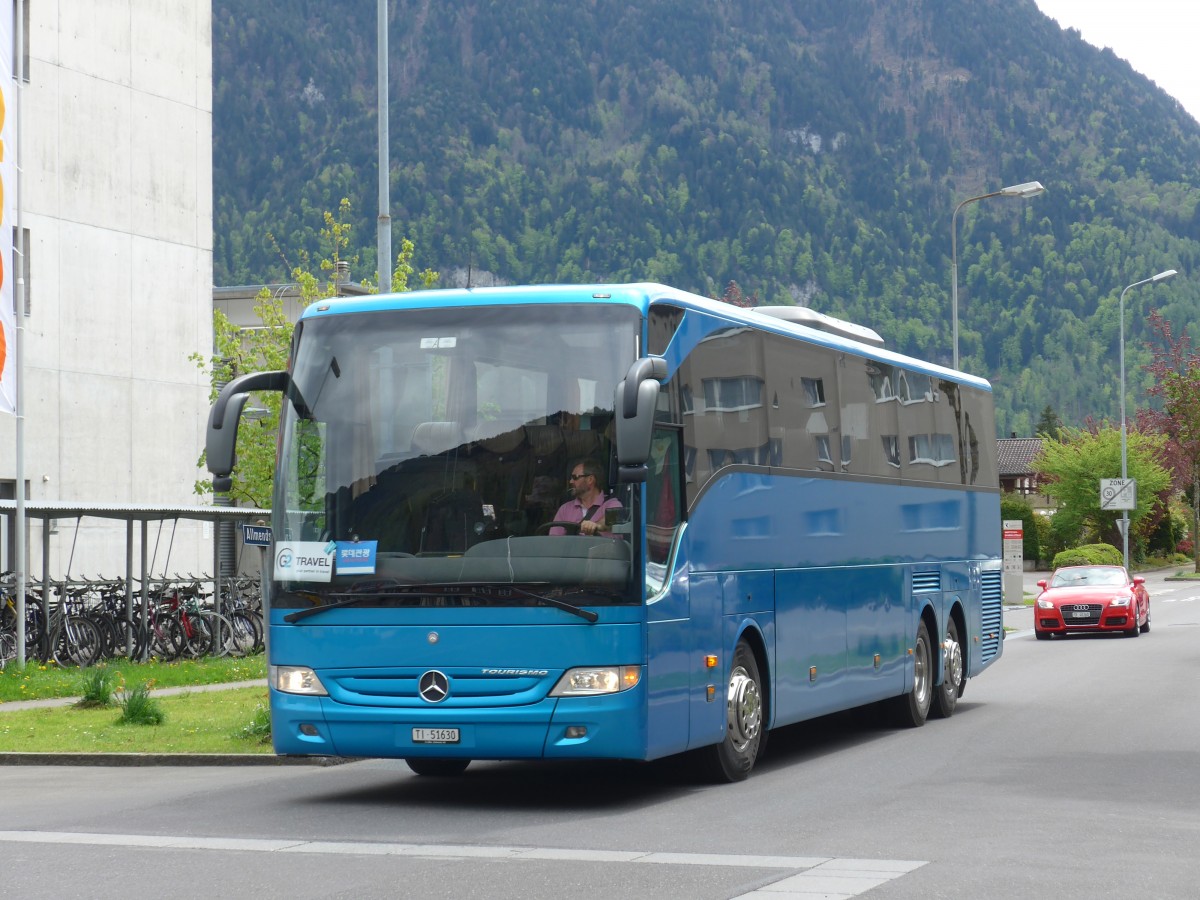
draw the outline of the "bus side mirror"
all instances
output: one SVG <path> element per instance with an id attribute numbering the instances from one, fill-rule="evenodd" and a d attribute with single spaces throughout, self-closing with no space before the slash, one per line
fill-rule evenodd
<path id="1" fill-rule="evenodd" d="M 251 390 L 262 390 L 285 391 L 288 381 L 288 373 L 284 371 L 272 371 L 246 374 L 233 379 L 222 388 L 211 410 L 206 437 L 206 464 L 213 477 L 213 489 L 215 493 L 227 492 L 232 486 L 231 474 L 236 460 L 235 450 L 240 416 Z"/>
<path id="2" fill-rule="evenodd" d="M 621 483 L 641 483 L 647 479 L 646 464 L 650 454 L 651 437 L 661 382 L 667 378 L 667 363 L 662 357 L 646 357 L 635 361 L 617 387 L 615 400 L 617 413 L 615 418 L 617 463 L 617 481 Z"/>

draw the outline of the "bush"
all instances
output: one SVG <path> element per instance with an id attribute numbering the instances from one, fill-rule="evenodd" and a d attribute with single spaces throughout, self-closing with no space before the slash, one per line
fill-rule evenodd
<path id="1" fill-rule="evenodd" d="M 1035 518 L 1040 547 L 1039 562 L 1052 558 L 1054 554 L 1065 549 L 1065 545 L 1057 541 L 1052 524 L 1053 516 L 1039 514 Z"/>
<path id="2" fill-rule="evenodd" d="M 271 741 L 271 726 L 269 709 L 267 705 L 260 703 L 256 708 L 249 723 L 233 733 L 233 737 L 248 740 L 252 740 L 265 744 Z"/>
<path id="3" fill-rule="evenodd" d="M 122 713 L 118 720 L 118 724 L 146 725 L 161 725 L 165 719 L 165 714 L 157 700 L 149 695 L 149 684 L 144 684 L 131 690 L 122 693 L 118 697 L 122 709 Z"/>
<path id="4" fill-rule="evenodd" d="M 102 665 L 97 667 L 85 670 L 79 679 L 78 693 L 80 697 L 75 706 L 81 708 L 103 708 L 113 705 L 115 692 L 118 686 L 118 673 Z"/>
<path id="5" fill-rule="evenodd" d="M 1082 546 L 1065 550 L 1055 555 L 1052 565 L 1054 569 L 1064 566 L 1081 565 L 1123 565 L 1123 556 L 1121 550 L 1111 545 L 1102 543 Z"/>

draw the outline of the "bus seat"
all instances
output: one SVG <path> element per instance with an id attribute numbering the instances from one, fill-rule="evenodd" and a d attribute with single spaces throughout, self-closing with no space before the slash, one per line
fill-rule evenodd
<path id="1" fill-rule="evenodd" d="M 457 489 L 438 492 L 427 499 L 424 525 L 421 531 L 419 552 L 450 553 L 461 553 L 494 530 L 494 518 L 484 516 L 484 504 L 479 494 L 469 490 Z"/>
<path id="2" fill-rule="evenodd" d="M 450 421 L 431 421 L 420 423 L 415 426 L 412 436 L 411 443 L 413 451 L 420 454 L 429 455 L 439 454 L 455 447 L 462 443 L 463 435 L 458 422 Z"/>
<path id="3" fill-rule="evenodd" d="M 480 423 L 469 429 L 466 436 L 469 441 L 487 452 L 501 456 L 506 456 L 513 453 L 525 443 L 525 433 L 522 423 L 490 421 Z"/>
<path id="4" fill-rule="evenodd" d="M 528 425 L 526 430 L 532 450 L 539 459 L 546 459 L 554 456 L 563 446 L 563 431 L 558 425 Z"/>
<path id="5" fill-rule="evenodd" d="M 607 455 L 601 452 L 600 432 L 592 430 L 564 430 L 563 435 L 567 458 L 572 461 L 587 458 L 594 459 L 602 463 Z"/>

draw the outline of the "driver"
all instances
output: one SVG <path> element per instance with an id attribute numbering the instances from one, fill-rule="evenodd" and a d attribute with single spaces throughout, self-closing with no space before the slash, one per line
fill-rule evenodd
<path id="1" fill-rule="evenodd" d="M 553 521 L 579 523 L 579 535 L 594 535 L 607 534 L 603 529 L 606 510 L 622 508 L 621 502 L 614 497 L 606 497 L 603 491 L 602 469 L 599 463 L 592 459 L 583 459 L 572 465 L 568 483 L 573 497 L 558 508 Z M 566 529 L 556 525 L 549 530 L 550 535 L 566 535 Z"/>

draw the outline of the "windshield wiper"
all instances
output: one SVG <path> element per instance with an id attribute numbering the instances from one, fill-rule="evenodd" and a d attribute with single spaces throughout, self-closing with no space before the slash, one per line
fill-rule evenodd
<path id="1" fill-rule="evenodd" d="M 593 624 L 599 619 L 598 614 L 560 599 L 546 596 L 529 591 L 516 585 L 505 585 L 504 589 L 511 590 L 520 595 L 565 611 L 584 619 Z"/>
<path id="2" fill-rule="evenodd" d="M 502 591 L 510 591 L 521 597 L 534 600 L 577 616 L 593 624 L 600 618 L 597 613 L 562 600 L 533 592 L 514 584 L 496 585 L 477 583 L 452 583 L 415 586 L 399 585 L 383 587 L 374 581 L 366 590 L 335 593 L 330 596 L 343 598 L 327 604 L 298 610 L 284 616 L 284 622 L 293 623 L 324 611 L 355 605 L 365 600 L 401 596 L 432 597 L 464 596 L 482 599 L 502 599 Z M 486 587 L 493 589 L 493 594 L 485 596 L 469 589 Z"/>
<path id="3" fill-rule="evenodd" d="M 384 595 L 384 592 L 358 594 L 335 602 L 297 610 L 284 616 L 284 622 L 294 623 L 315 614 L 330 610 L 350 606 L 369 599 Z"/>

